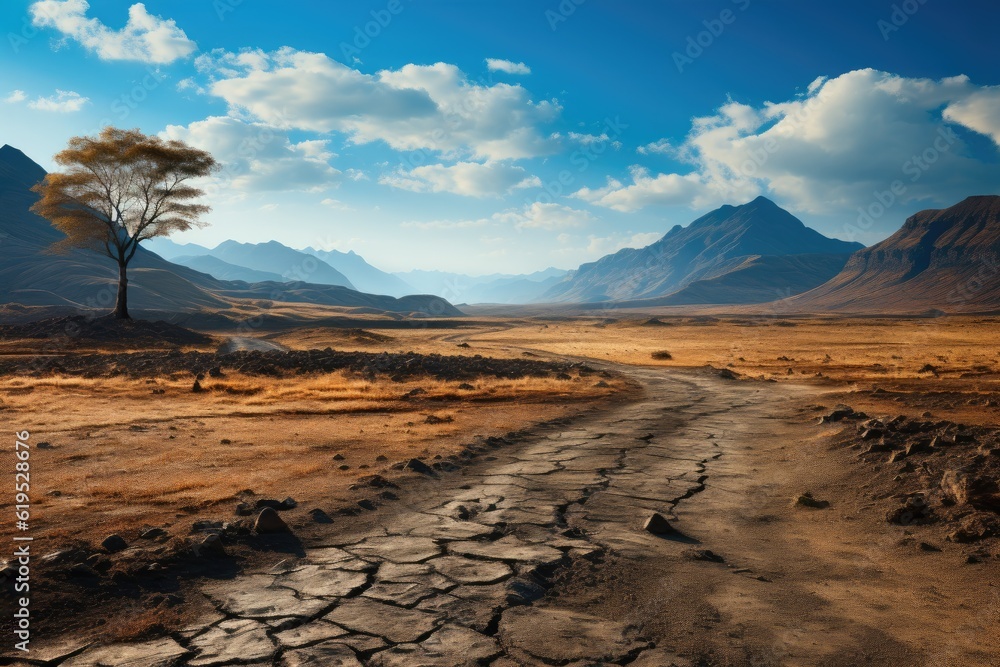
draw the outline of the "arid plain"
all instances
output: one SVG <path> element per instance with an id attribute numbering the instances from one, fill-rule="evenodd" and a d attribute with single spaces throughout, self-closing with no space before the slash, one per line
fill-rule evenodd
<path id="1" fill-rule="evenodd" d="M 989 347 L 996 317 L 880 318 L 683 315 L 664 311 L 556 317 L 488 317 L 380 328 L 379 318 L 359 319 L 353 328 L 298 327 L 256 331 L 237 339 L 210 329 L 198 344 L 135 346 L 80 339 L 69 354 L 37 356 L 43 343 L 8 330 L 2 344 L 2 408 L 8 422 L 33 431 L 34 536 L 46 555 L 38 563 L 36 590 L 46 609 L 39 618 L 39 635 L 74 639 L 66 655 L 81 651 L 91 637 L 141 645 L 165 636 L 188 644 L 186 628 L 218 622 L 210 584 L 308 562 L 311 549 L 410 521 L 413 506 L 439 497 L 443 515 L 462 523 L 498 510 L 489 538 L 547 544 L 546 526 L 587 544 L 557 543 L 559 558 L 527 568 L 538 597 L 512 606 L 484 600 L 482 631 L 497 645 L 490 664 L 547 664 L 567 648 L 526 640 L 518 622 L 558 636 L 561 611 L 615 621 L 594 644 L 621 648 L 587 664 L 701 665 L 842 664 L 846 654 L 865 664 L 996 664 L 999 604 L 996 490 L 981 485 L 995 476 L 1000 458 L 1000 347 Z M 580 483 L 579 494 L 525 519 L 516 512 L 534 500 L 455 500 L 478 479 L 533 489 L 507 467 L 552 434 L 595 431 L 598 443 L 623 439 L 576 472 L 620 476 Z M 274 503 L 291 533 L 263 539 L 249 529 L 258 509 Z M 691 470 L 634 469 L 651 442 L 664 449 L 663 460 L 691 461 Z M 614 492 L 618 483 L 644 472 L 679 492 Z M 268 621 L 276 655 L 309 649 L 310 642 L 283 644 L 280 633 L 298 624 Z M 671 522 L 667 533 L 643 531 L 643 523 L 654 510 Z M 351 645 L 361 659 L 386 653 L 384 636 L 378 645 Z M 306 350 L 341 367 L 287 359 Z M 542 610 L 543 617 L 520 619 L 509 609 Z M 400 606 L 423 610 L 428 597 L 415 596 Z M 111 534 L 123 539 L 122 549 L 101 545 Z M 618 432 L 633 421 L 642 433 Z M 437 597 L 455 593 L 438 584 Z"/>

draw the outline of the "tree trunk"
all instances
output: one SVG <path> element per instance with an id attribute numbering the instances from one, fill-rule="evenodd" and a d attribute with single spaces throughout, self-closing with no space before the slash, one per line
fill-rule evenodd
<path id="1" fill-rule="evenodd" d="M 127 286 L 128 282 L 126 273 L 127 265 L 123 262 L 119 262 L 119 280 L 117 294 L 116 304 L 114 312 L 114 316 L 118 319 L 131 319 L 128 312 L 127 301 Z"/>

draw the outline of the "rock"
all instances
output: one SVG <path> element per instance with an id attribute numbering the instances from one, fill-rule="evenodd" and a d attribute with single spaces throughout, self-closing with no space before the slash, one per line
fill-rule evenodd
<path id="1" fill-rule="evenodd" d="M 192 387 L 192 392 L 197 393 L 203 392 L 204 390 L 199 380 L 196 379 L 193 384 Z"/>
<path id="2" fill-rule="evenodd" d="M 120 536 L 116 534 L 112 534 L 104 539 L 101 544 L 102 547 L 110 553 L 116 553 L 124 550 L 128 547 L 128 543 Z"/>
<path id="3" fill-rule="evenodd" d="M 333 520 L 326 512 L 318 508 L 313 509 L 308 512 L 315 523 L 326 524 L 332 524 Z"/>
<path id="4" fill-rule="evenodd" d="M 81 578 L 100 578 L 99 574 L 95 569 L 88 565 L 83 563 L 77 563 L 70 568 L 69 573 L 72 577 Z"/>
<path id="5" fill-rule="evenodd" d="M 374 474 L 361 477 L 356 481 L 356 486 L 364 486 L 377 489 L 390 488 L 397 489 L 399 486 L 380 475 Z"/>
<path id="6" fill-rule="evenodd" d="M 643 525 L 643 530 L 652 534 L 663 535 L 674 533 L 676 531 L 662 515 L 658 513 L 654 513 L 647 518 Z"/>
<path id="7" fill-rule="evenodd" d="M 418 459 L 412 458 L 405 464 L 404 468 L 420 474 L 429 475 L 434 475 L 435 473 L 432 468 Z"/>
<path id="8" fill-rule="evenodd" d="M 140 534 L 140 538 L 145 539 L 153 540 L 161 538 L 166 536 L 167 534 L 165 530 L 161 528 L 157 527 L 147 529 Z"/>
<path id="9" fill-rule="evenodd" d="M 930 517 L 932 513 L 930 507 L 922 493 L 910 495 L 902 506 L 889 512 L 887 516 L 887 521 L 899 525 L 907 525 L 923 523 Z"/>
<path id="10" fill-rule="evenodd" d="M 385 457 L 387 456 L 379 454 L 375 459 L 376 462 L 383 462 L 388 461 L 388 457 Z"/>
<path id="11" fill-rule="evenodd" d="M 254 506 L 246 502 L 241 502 L 236 505 L 235 513 L 239 516 L 248 516 L 252 514 L 254 510 Z"/>
<path id="12" fill-rule="evenodd" d="M 270 508 L 276 510 L 284 509 L 282 506 L 282 502 L 275 499 L 258 499 L 255 503 L 255 509 Z"/>
<path id="13" fill-rule="evenodd" d="M 289 527 L 273 508 L 265 507 L 259 514 L 256 519 L 254 525 L 254 529 L 258 534 L 281 533 L 287 533 L 291 532 Z"/>
<path id="14" fill-rule="evenodd" d="M 292 497 L 287 497 L 281 501 L 279 509 L 284 510 L 288 510 L 296 508 L 298 504 Z"/>
<path id="15" fill-rule="evenodd" d="M 452 423 L 455 419 L 450 415 L 443 417 L 439 417 L 433 414 L 427 416 L 424 423 L 431 424 L 435 424 Z"/>
<path id="16" fill-rule="evenodd" d="M 707 549 L 692 549 L 685 553 L 690 558 L 694 560 L 719 563 L 725 563 L 725 558 Z"/>
<path id="17" fill-rule="evenodd" d="M 949 470 L 944 473 L 941 483 L 941 487 L 945 500 L 951 503 L 960 505 L 965 504 L 969 501 L 970 495 L 970 489 L 969 478 L 964 472 L 957 470 Z"/>
<path id="18" fill-rule="evenodd" d="M 218 377 L 224 377 L 225 375 L 222 370 L 221 366 L 215 366 L 209 369 L 209 376 L 217 378 Z"/>
<path id="19" fill-rule="evenodd" d="M 795 505 L 814 509 L 827 509 L 830 505 L 829 501 L 815 499 L 810 491 L 805 493 L 797 497 L 795 501 Z"/>
<path id="20" fill-rule="evenodd" d="M 462 382 L 464 383 L 462 383 L 458 385 L 458 389 L 462 390 L 466 390 L 468 391 L 476 389 L 474 388 L 476 387 L 471 384 L 467 383 Z"/>
<path id="21" fill-rule="evenodd" d="M 197 551 L 199 555 L 225 555 L 226 553 L 222 538 L 217 534 L 207 534 L 202 541 L 197 544 Z"/>
<path id="22" fill-rule="evenodd" d="M 40 442 L 35 445 L 36 449 L 52 449 L 53 447 L 50 442 L 46 441 L 42 441 L 44 442 Z"/>
<path id="23" fill-rule="evenodd" d="M 346 471 L 350 469 L 350 465 L 345 464 L 341 464 L 343 465 L 338 466 L 338 470 L 342 471 Z"/>
<path id="24" fill-rule="evenodd" d="M 959 543 L 967 543 L 976 542 L 993 536 L 1000 535 L 1000 521 L 994 516 L 981 513 L 968 516 L 962 520 L 958 528 L 946 537 L 949 541 Z"/>
<path id="25" fill-rule="evenodd" d="M 345 460 L 345 456 L 340 453 L 336 453 L 332 458 L 332 460 L 337 461 L 341 461 Z"/>

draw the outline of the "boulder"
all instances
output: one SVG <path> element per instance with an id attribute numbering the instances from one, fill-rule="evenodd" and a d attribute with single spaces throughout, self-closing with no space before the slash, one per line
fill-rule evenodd
<path id="1" fill-rule="evenodd" d="M 256 519 L 254 525 L 254 529 L 258 534 L 281 533 L 287 533 L 291 532 L 289 527 L 273 508 L 265 507 L 259 514 Z"/>

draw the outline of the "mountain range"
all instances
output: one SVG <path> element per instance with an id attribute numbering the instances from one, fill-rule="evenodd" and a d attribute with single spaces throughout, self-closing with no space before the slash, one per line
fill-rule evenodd
<path id="1" fill-rule="evenodd" d="M 726 205 L 699 218 L 686 227 L 676 226 L 655 243 L 640 249 L 627 248 L 582 266 L 546 291 L 539 300 L 557 302 L 627 302 L 631 305 L 743 304 L 767 302 L 815 288 L 836 275 L 846 264 L 851 254 L 865 246 L 823 236 L 765 197 L 758 198 L 741 206 Z"/>
<path id="2" fill-rule="evenodd" d="M 111 259 L 92 251 L 79 249 L 65 254 L 51 254 L 47 248 L 63 235 L 46 221 L 29 210 L 38 197 L 30 188 L 46 176 L 45 170 L 19 150 L 5 144 L 0 151 L 0 303 L 63 308 L 76 310 L 90 308 L 107 309 L 113 306 L 117 280 L 117 267 Z M 139 248 L 129 267 L 129 301 L 134 310 L 179 313 L 222 310 L 270 301 L 324 305 L 423 316 L 427 314 L 456 316 L 462 313 L 438 296 L 421 295 L 399 298 L 361 293 L 345 285 L 326 285 L 301 281 L 296 282 L 221 280 L 208 274 L 171 262 L 144 248 Z"/>
<path id="3" fill-rule="evenodd" d="M 949 208 L 926 210 L 911 216 L 897 232 L 881 242 L 853 254 L 841 272 L 820 287 L 782 302 L 781 309 L 808 312 L 832 311 L 868 313 L 941 311 L 949 313 L 966 312 L 986 312 L 1000 310 L 1000 196 L 972 196 Z"/>

